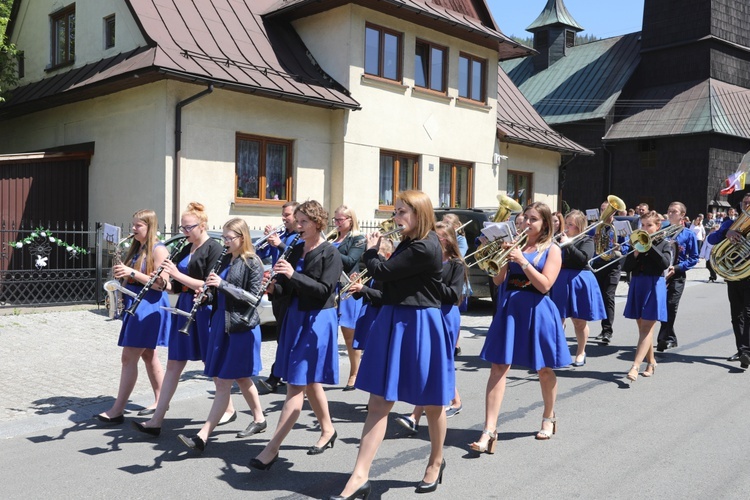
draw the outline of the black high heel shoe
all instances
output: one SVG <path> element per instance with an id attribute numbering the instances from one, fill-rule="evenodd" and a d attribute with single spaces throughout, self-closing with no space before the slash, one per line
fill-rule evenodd
<path id="1" fill-rule="evenodd" d="M 307 454 L 310 455 L 316 455 L 321 454 L 328 448 L 333 448 L 337 437 L 337 433 L 335 430 L 334 433 L 331 437 L 328 442 L 321 447 L 313 446 L 308 449 Z"/>
<path id="2" fill-rule="evenodd" d="M 354 500 L 361 497 L 362 499 L 367 500 L 371 493 L 371 484 L 369 480 L 364 483 L 353 493 L 349 496 L 345 497 L 341 496 L 330 496 L 328 500 Z"/>
<path id="3" fill-rule="evenodd" d="M 420 481 L 415 491 L 417 493 L 428 493 L 436 491 L 438 484 L 441 484 L 444 470 L 446 466 L 445 460 L 443 458 L 440 468 L 439 474 L 437 480 L 431 483 L 427 483 L 424 481 Z"/>
<path id="4" fill-rule="evenodd" d="M 273 459 L 269 463 L 265 463 L 260 460 L 256 458 L 253 458 L 249 461 L 248 466 L 259 470 L 269 470 L 274 463 L 278 460 L 279 454 L 277 453 Z"/>
<path id="5" fill-rule="evenodd" d="M 198 450 L 202 452 L 205 451 L 206 443 L 203 439 L 196 435 L 196 436 L 190 438 L 179 433 L 178 438 L 183 444 L 189 448 L 194 450 Z"/>
<path id="6" fill-rule="evenodd" d="M 148 427 L 144 426 L 141 422 L 131 421 L 136 430 L 141 432 L 155 437 L 159 436 L 161 431 L 161 427 Z"/>

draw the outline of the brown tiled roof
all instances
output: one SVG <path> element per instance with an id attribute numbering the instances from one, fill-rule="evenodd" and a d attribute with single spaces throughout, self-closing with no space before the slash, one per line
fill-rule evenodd
<path id="1" fill-rule="evenodd" d="M 281 17 L 293 19 L 328 10 L 345 4 L 354 3 L 424 26 L 497 50 L 501 61 L 536 54 L 534 50 L 521 44 L 506 36 L 500 31 L 482 0 L 476 0 L 483 5 L 480 10 L 469 0 L 439 0 L 435 1 L 423 0 L 274 0 L 271 5 L 265 12 L 264 17 Z M 454 10 L 449 7 L 457 7 L 461 10 Z"/>
<path id="2" fill-rule="evenodd" d="M 594 155 L 591 151 L 551 129 L 502 69 L 498 65 L 498 83 L 497 122 L 498 136 L 502 141 L 556 151 L 566 154 Z"/>
<path id="3" fill-rule="evenodd" d="M 249 3 L 226 0 L 196 0 L 189 2 L 167 2 L 156 0 L 128 0 L 128 4 L 149 46 L 102 60 L 16 89 L 0 112 L 8 112 L 14 107 L 36 101 L 35 105 L 69 102 L 87 98 L 86 94 L 72 91 L 105 83 L 114 85 L 108 89 L 99 86 L 99 93 L 118 90 L 116 80 L 128 77 L 118 85 L 132 86 L 159 78 L 150 71 L 172 78 L 204 83 L 239 91 L 326 107 L 356 109 L 360 107 L 344 87 L 337 83 L 314 62 L 300 38 L 289 24 L 264 21 L 260 15 L 274 0 L 253 0 Z M 134 73 L 143 78 L 138 81 L 132 79 Z"/>
<path id="4" fill-rule="evenodd" d="M 709 132 L 750 139 L 750 90 L 713 79 L 641 89 L 619 101 L 615 108 L 617 117 L 624 117 L 611 127 L 604 138 L 606 140 L 619 140 L 705 133 Z"/>

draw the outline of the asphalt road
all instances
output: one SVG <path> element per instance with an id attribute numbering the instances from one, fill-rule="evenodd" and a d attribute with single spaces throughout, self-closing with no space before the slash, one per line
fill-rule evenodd
<path id="1" fill-rule="evenodd" d="M 635 322 L 621 317 L 627 285 L 619 287 L 614 342 L 607 347 L 590 340 L 586 366 L 559 370 L 558 432 L 548 443 L 533 440 L 541 422 L 541 396 L 536 374 L 512 368 L 498 425 L 499 441 L 496 454 L 479 456 L 466 448 L 482 430 L 487 364 L 478 358 L 492 311 L 488 303 L 481 304 L 463 318 L 461 338 L 462 355 L 457 359 L 457 378 L 464 410 L 449 420 L 444 481 L 432 498 L 745 498 L 750 490 L 750 477 L 746 472 L 750 374 L 724 359 L 735 351 L 725 284 L 705 284 L 705 269 L 690 272 L 676 323 L 680 347 L 660 356 L 654 378 L 640 378 L 631 388 L 622 380 L 632 360 L 637 333 Z M 246 405 L 238 393 L 233 396 L 241 418 L 215 432 L 202 455 L 188 451 L 177 439 L 177 433 L 196 433 L 208 413 L 213 384 L 202 376 L 200 363 L 190 363 L 175 396 L 160 438 L 148 439 L 127 424 L 105 428 L 92 422 L 91 415 L 110 407 L 119 376 L 118 326 L 94 309 L 0 315 L 0 475 L 3 498 L 231 498 L 272 499 L 323 498 L 341 491 L 354 462 L 365 413 L 366 394 L 333 387 L 326 390 L 339 440 L 321 456 L 307 456 L 306 451 L 317 439 L 314 417 L 307 403 L 296 427 L 282 447 L 280 461 L 267 473 L 248 469 L 246 463 L 262 449 L 277 421 L 284 394 L 262 395 L 269 421 L 269 431 L 249 439 L 235 439 L 235 433 L 250 423 Z M 392 422 L 372 468 L 373 498 L 411 498 L 424 469 L 429 448 L 426 424 L 416 437 L 408 437 Z M 153 401 L 143 372 L 136 388 L 127 420 L 136 419 L 134 410 Z M 276 346 L 272 340 L 263 343 L 266 375 Z M 341 373 L 349 372 L 342 340 Z M 411 411 L 407 404 L 397 403 L 392 414 Z M 598 325 L 592 324 L 592 337 L 598 333 Z"/>

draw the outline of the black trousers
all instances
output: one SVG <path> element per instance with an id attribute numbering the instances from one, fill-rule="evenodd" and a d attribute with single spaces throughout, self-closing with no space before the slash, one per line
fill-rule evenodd
<path id="1" fill-rule="evenodd" d="M 657 339 L 658 342 L 677 342 L 677 338 L 674 329 L 674 325 L 678 308 L 684 289 L 686 277 L 684 273 L 680 273 L 673 276 L 667 283 L 667 314 L 668 318 L 666 322 L 662 322 Z"/>
<path id="2" fill-rule="evenodd" d="M 714 282 L 717 278 L 717 275 L 712 266 L 710 262 L 710 259 L 706 259 L 706 267 L 709 272 L 709 279 L 713 280 Z"/>
<path id="3" fill-rule="evenodd" d="M 741 352 L 750 354 L 750 279 L 746 279 L 739 281 L 726 281 L 727 289 L 730 306 L 730 312 L 732 319 L 732 324 L 735 337 L 737 350 Z"/>
<path id="4" fill-rule="evenodd" d="M 617 286 L 621 275 L 622 259 L 619 263 L 613 264 L 601 271 L 595 272 L 595 276 L 600 289 L 601 295 L 605 306 L 607 317 L 601 321 L 602 334 L 607 334 L 611 336 L 613 332 L 613 324 L 615 309 L 615 298 Z"/>

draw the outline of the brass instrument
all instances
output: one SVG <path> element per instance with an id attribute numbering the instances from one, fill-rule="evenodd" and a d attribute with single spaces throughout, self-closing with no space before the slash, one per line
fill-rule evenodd
<path id="1" fill-rule="evenodd" d="M 499 204 L 498 208 L 492 219 L 492 222 L 503 222 L 508 221 L 512 212 L 519 212 L 523 210 L 523 207 L 513 199 L 506 195 L 502 194 L 498 194 L 497 197 Z"/>
<path id="2" fill-rule="evenodd" d="M 270 236 L 276 234 L 274 235 L 280 236 L 284 233 L 285 229 L 285 224 L 280 224 L 271 231 L 266 235 L 256 241 L 254 245 L 256 252 L 265 248 L 269 244 L 267 241 Z"/>
<path id="3" fill-rule="evenodd" d="M 339 291 L 338 298 L 339 302 L 349 298 L 354 294 L 349 292 L 352 285 L 357 284 L 361 284 L 368 280 L 369 278 L 367 269 L 365 269 L 357 274 L 354 279 L 349 279 L 347 283 L 342 286 Z"/>
<path id="4" fill-rule="evenodd" d="M 146 293 L 150 290 L 152 286 L 160 275 L 164 268 L 163 264 L 158 267 L 149 280 L 138 293 L 130 307 L 124 312 L 133 316 L 136 310 L 141 302 Z M 177 242 L 174 247 L 168 258 L 171 262 L 175 257 L 187 243 L 187 238 L 183 238 Z"/>
<path id="5" fill-rule="evenodd" d="M 615 195 L 609 195 L 607 198 L 608 205 L 602 212 L 598 221 L 586 228 L 582 234 L 585 234 L 596 226 L 596 231 L 594 236 L 595 254 L 603 260 L 608 261 L 614 257 L 614 252 L 610 251 L 608 229 L 612 226 L 606 222 L 614 213 L 621 210 L 625 210 L 626 206 L 624 201 Z"/>
<path id="6" fill-rule="evenodd" d="M 654 244 L 658 244 L 665 239 L 672 239 L 685 228 L 680 224 L 672 224 L 652 234 L 647 233 L 645 230 L 637 229 L 631 232 L 629 236 L 629 240 L 632 250 L 607 263 L 593 272 L 597 272 L 637 251 L 640 253 L 648 252 Z M 589 266 L 596 259 L 602 256 L 598 255 L 589 260 Z"/>
<path id="7" fill-rule="evenodd" d="M 743 207 L 739 215 L 728 229 L 734 231 L 741 235 L 741 242 L 735 243 L 728 239 L 724 239 L 712 248 L 710 256 L 710 262 L 717 274 L 718 274 L 728 281 L 738 281 L 750 277 L 750 240 L 748 240 L 748 233 L 750 233 L 750 213 L 747 209 Z"/>
<path id="8" fill-rule="evenodd" d="M 401 227 L 396 225 L 393 217 L 392 217 L 384 221 L 379 224 L 378 230 L 381 234 L 381 237 L 390 238 L 394 243 L 400 241 L 400 232 L 404 229 Z"/>
<path id="9" fill-rule="evenodd" d="M 338 236 L 338 229 L 335 227 L 325 235 L 325 239 L 326 241 L 330 241 L 335 240 Z"/>
<path id="10" fill-rule="evenodd" d="M 111 279 L 103 284 L 103 289 L 107 292 L 107 296 L 105 300 L 105 307 L 107 308 L 109 318 L 113 319 L 121 317 L 122 311 L 124 306 L 122 295 L 125 294 L 135 298 L 135 293 L 122 286 L 121 280 L 115 279 Z M 122 263 L 122 255 L 123 249 L 130 247 L 130 242 L 135 235 L 131 234 L 121 239 L 116 243 L 113 255 L 112 268 Z"/>
<path id="11" fill-rule="evenodd" d="M 206 296 L 208 288 L 208 285 L 204 282 L 199 293 L 194 300 L 191 310 L 187 315 L 187 320 L 184 326 L 178 331 L 183 334 L 190 335 L 189 329 L 193 322 L 197 311 Z M 211 272 L 217 273 L 225 256 L 229 252 L 229 247 L 225 245 Z M 178 314 L 184 315 L 182 310 L 179 314 L 177 309 L 174 311 L 170 311 Z"/>
<path id="12" fill-rule="evenodd" d="M 509 255 L 514 249 L 525 246 L 527 241 L 529 228 L 525 228 L 507 248 L 502 248 L 502 241 L 494 240 L 491 244 L 499 241 L 499 245 L 495 245 L 496 251 L 489 253 L 468 266 L 471 267 L 475 264 L 488 273 L 492 277 L 497 275 L 500 271 L 508 262 Z"/>

